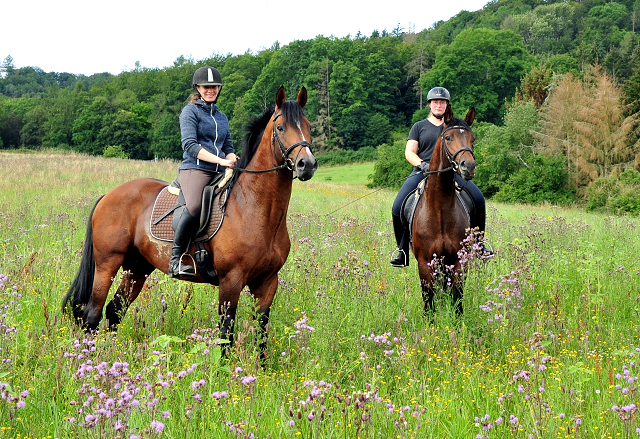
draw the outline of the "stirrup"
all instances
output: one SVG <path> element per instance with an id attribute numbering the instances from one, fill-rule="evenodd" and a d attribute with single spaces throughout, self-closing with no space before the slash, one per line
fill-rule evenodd
<path id="1" fill-rule="evenodd" d="M 482 249 L 481 249 L 483 257 L 484 256 L 488 256 L 492 257 L 496 255 L 495 254 L 493 250 L 491 245 L 486 241 L 483 241 L 481 245 Z"/>
<path id="2" fill-rule="evenodd" d="M 185 253 L 180 256 L 180 258 L 178 262 L 178 276 L 182 276 L 195 277 L 196 275 L 196 264 L 194 259 L 189 253 Z M 191 266 L 182 263 L 182 259 L 185 255 L 189 257 L 192 261 L 193 265 Z M 187 271 L 186 268 L 189 267 L 193 269 L 193 271 Z"/>
<path id="3" fill-rule="evenodd" d="M 196 267 L 195 260 L 192 268 L 188 265 L 182 263 L 182 257 L 185 255 L 189 256 L 193 262 L 193 257 L 187 253 L 183 253 L 180 257 L 175 265 L 169 265 L 169 272 L 168 274 L 170 278 L 189 277 L 196 277 Z M 191 268 L 193 271 L 186 270 L 187 267 Z"/>
<path id="4" fill-rule="evenodd" d="M 392 256 L 396 253 L 396 250 L 398 252 L 397 256 L 393 257 L 392 257 L 391 262 L 390 262 L 392 266 L 397 267 L 405 267 L 409 265 L 408 261 L 407 254 L 403 249 L 399 248 L 398 248 L 392 252 Z"/>

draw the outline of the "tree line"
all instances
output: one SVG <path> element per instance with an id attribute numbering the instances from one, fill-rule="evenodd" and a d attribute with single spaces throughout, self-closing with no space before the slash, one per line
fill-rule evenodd
<path id="1" fill-rule="evenodd" d="M 536 192 L 538 197 L 571 200 L 587 197 L 588 190 L 598 178 L 617 177 L 626 170 L 638 168 L 635 152 L 638 135 L 635 115 L 640 109 L 640 41 L 637 34 L 640 0 L 586 0 L 579 2 L 531 0 L 495 0 L 477 12 L 464 11 L 417 33 L 405 31 L 399 25 L 392 30 L 340 38 L 319 36 L 311 40 L 298 40 L 282 47 L 277 43 L 263 51 L 233 56 L 215 54 L 201 61 L 179 56 L 170 67 L 150 69 L 139 65 L 116 76 L 105 73 L 90 76 L 45 72 L 36 67 L 16 68 L 9 55 L 0 66 L 0 148 L 62 148 L 90 154 L 120 153 L 134 159 L 181 158 L 178 116 L 191 89 L 191 78 L 196 68 L 209 63 L 220 70 L 225 81 L 218 104 L 229 118 L 234 144 L 239 149 L 246 121 L 267 107 L 281 84 L 293 95 L 303 84 L 310 91 L 306 112 L 312 124 L 314 150 L 321 157 L 379 157 L 371 184 L 381 185 L 407 170 L 401 155 L 410 125 L 428 115 L 424 95 L 437 84 L 451 90 L 453 111 L 461 116 L 473 105 L 477 111 L 478 154 L 482 156 L 477 182 L 486 195 L 518 201 L 517 188 L 533 165 L 543 163 L 566 173 L 554 180 L 555 187 Z M 588 99 L 606 99 L 595 91 L 606 87 L 619 114 L 608 130 L 616 138 L 602 165 L 594 165 L 589 157 L 598 156 L 603 140 L 596 128 L 601 111 L 587 111 L 591 101 L 564 100 L 571 109 L 562 114 L 581 115 L 570 121 L 571 133 L 553 131 L 558 115 L 546 119 L 553 111 L 553 99 L 560 101 L 559 92 L 572 84 L 584 92 Z"/>

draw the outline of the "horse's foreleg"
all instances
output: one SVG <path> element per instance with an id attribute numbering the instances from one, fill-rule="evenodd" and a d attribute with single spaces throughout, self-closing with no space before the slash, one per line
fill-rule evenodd
<path id="1" fill-rule="evenodd" d="M 260 359 L 263 364 L 266 360 L 267 336 L 267 332 L 269 321 L 270 312 L 271 308 L 267 307 L 265 311 L 259 311 L 258 319 L 259 325 L 259 345 Z"/>
<path id="2" fill-rule="evenodd" d="M 435 291 L 432 285 L 422 284 L 422 296 L 424 304 L 424 315 L 427 317 L 435 315 L 435 306 L 434 301 Z"/>
<path id="3" fill-rule="evenodd" d="M 463 295 L 463 288 L 456 283 L 452 286 L 452 306 L 456 316 L 461 317 L 463 313 L 463 305 L 462 301 Z"/>
<path id="4" fill-rule="evenodd" d="M 228 349 L 233 346 L 234 338 L 234 329 L 237 307 L 237 300 L 235 305 L 231 305 L 230 303 L 221 303 L 219 306 L 219 315 L 223 316 L 220 323 L 220 338 L 229 342 L 222 345 L 222 357 L 226 359 Z"/>
<path id="5" fill-rule="evenodd" d="M 268 337 L 267 335 L 270 315 L 271 306 L 277 289 L 278 281 L 277 272 L 276 272 L 268 278 L 263 280 L 260 284 L 254 285 L 249 285 L 251 292 L 258 300 L 256 307 L 257 318 L 259 325 L 259 352 L 261 364 L 265 365 L 266 357 L 266 353 Z"/>

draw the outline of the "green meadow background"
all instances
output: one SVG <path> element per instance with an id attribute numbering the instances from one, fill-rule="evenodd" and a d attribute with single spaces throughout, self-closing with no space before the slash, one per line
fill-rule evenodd
<path id="1" fill-rule="evenodd" d="M 425 319 L 415 260 L 405 269 L 391 268 L 388 258 L 395 247 L 390 219 L 394 191 L 368 189 L 365 185 L 373 164 L 321 168 L 310 182 L 294 181 L 288 221 L 293 250 L 279 275 L 280 285 L 272 310 L 266 365 L 258 365 L 251 295 L 243 293 L 236 323 L 236 343 L 227 359 L 221 359 L 217 335 L 217 289 L 173 280 L 155 271 L 115 335 L 102 331 L 93 337 L 82 332 L 60 311 L 61 301 L 78 269 L 87 217 L 98 196 L 138 176 L 172 180 L 178 163 L 170 161 L 149 162 L 45 153 L 29 154 L 0 152 L 2 179 L 0 205 L 0 438 L 182 438 L 186 437 L 309 438 L 638 438 L 638 394 L 640 237 L 637 218 L 605 216 L 552 206 L 503 205 L 489 202 L 487 236 L 496 253 L 493 262 L 472 261 L 465 279 L 464 315 L 457 319 L 451 311 L 445 288 L 438 294 L 438 310 L 433 319 Z"/>

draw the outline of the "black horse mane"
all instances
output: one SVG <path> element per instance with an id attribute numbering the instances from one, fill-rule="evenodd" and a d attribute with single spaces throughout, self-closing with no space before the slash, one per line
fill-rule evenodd
<path id="1" fill-rule="evenodd" d="M 242 150 L 241 154 L 236 163 L 236 168 L 245 169 L 253 158 L 263 137 L 265 129 L 274 115 L 275 109 L 275 104 L 272 104 L 263 114 L 251 118 L 247 124 L 245 129 L 246 133 L 243 140 Z M 290 125 L 302 120 L 305 116 L 304 111 L 296 101 L 292 100 L 286 100 L 281 110 L 283 119 Z M 234 184 L 241 172 L 235 172 L 233 179 Z"/>

